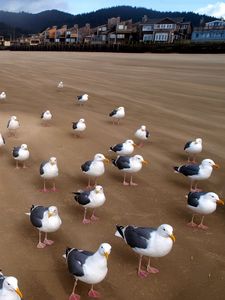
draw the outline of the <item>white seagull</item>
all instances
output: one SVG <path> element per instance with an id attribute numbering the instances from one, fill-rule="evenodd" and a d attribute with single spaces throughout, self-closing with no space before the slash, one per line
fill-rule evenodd
<path id="1" fill-rule="evenodd" d="M 19 161 L 23 162 L 23 168 L 26 168 L 25 163 L 25 161 L 29 158 L 30 152 L 29 154 L 28 146 L 26 144 L 22 144 L 21 146 L 14 147 L 12 153 L 13 158 L 16 160 L 16 166 L 17 170 L 19 167 L 18 162 L 19 164 Z"/>
<path id="2" fill-rule="evenodd" d="M 184 149 L 184 150 L 188 155 L 188 163 L 191 162 L 195 163 L 196 155 L 202 151 L 202 140 L 201 138 L 197 138 L 193 141 L 189 141 L 185 144 Z"/>
<path id="3" fill-rule="evenodd" d="M 11 116 L 10 119 L 7 124 L 7 127 L 9 131 L 9 134 L 12 135 L 16 136 L 16 131 L 20 126 L 19 122 L 16 116 Z"/>
<path id="4" fill-rule="evenodd" d="M 53 232 L 57 231 L 60 227 L 62 223 L 62 222 L 58 214 L 58 210 L 57 207 L 53 206 L 48 207 L 40 206 L 35 206 L 33 204 L 30 210 L 30 213 L 25 213 L 30 216 L 30 220 L 33 226 L 37 228 L 39 231 L 39 241 L 37 247 L 38 248 L 43 248 L 47 245 L 51 245 L 55 242 L 52 241 L 47 239 L 47 234 Z M 45 232 L 45 237 L 43 242 L 41 242 L 41 232 Z"/>
<path id="5" fill-rule="evenodd" d="M 0 300 L 22 300 L 23 296 L 18 286 L 18 279 L 12 276 L 4 276 L 2 272 L 0 272 Z"/>
<path id="6" fill-rule="evenodd" d="M 78 119 L 80 120 L 76 122 L 72 122 L 73 125 L 72 126 L 73 129 L 76 134 L 77 137 L 80 137 L 80 133 L 84 131 L 85 131 L 86 128 L 85 119 L 81 118 L 82 119 Z"/>
<path id="7" fill-rule="evenodd" d="M 124 172 L 124 176 L 123 185 L 131 185 L 136 186 L 137 184 L 133 182 L 133 176 L 131 175 L 130 179 L 130 183 L 126 182 L 126 173 L 131 173 L 129 174 L 135 173 L 141 170 L 143 164 L 148 164 L 148 162 L 140 155 L 136 155 L 132 157 L 126 156 L 119 156 L 115 159 L 112 159 L 113 164 L 119 169 L 119 170 Z"/>
<path id="8" fill-rule="evenodd" d="M 55 157 L 52 157 L 48 160 L 50 161 L 43 161 L 40 166 L 40 175 L 44 180 L 44 187 L 41 191 L 45 192 L 49 191 L 46 189 L 46 185 L 45 183 L 46 179 L 53 179 L 53 186 L 52 191 L 55 192 L 56 190 L 54 177 L 55 179 L 58 175 L 58 171 L 57 160 Z"/>
<path id="9" fill-rule="evenodd" d="M 150 134 L 148 130 L 147 130 L 145 125 L 143 125 L 138 129 L 137 129 L 134 135 L 135 135 L 135 137 L 141 141 L 139 145 L 139 147 L 142 147 L 144 145 L 144 141 L 146 141 L 150 136 Z"/>
<path id="10" fill-rule="evenodd" d="M 94 214 L 96 208 L 102 206 L 105 202 L 106 199 L 105 196 L 103 189 L 103 187 L 99 185 L 97 185 L 93 190 L 87 191 L 82 191 L 74 192 L 73 194 L 75 195 L 74 198 L 80 205 L 84 207 L 84 212 L 83 223 L 86 224 L 91 223 L 91 221 L 95 221 L 99 219 Z M 87 208 L 89 208 L 93 209 L 92 215 L 91 215 L 90 219 L 88 219 L 86 218 Z"/>
<path id="11" fill-rule="evenodd" d="M 0 147 L 3 147 L 5 144 L 5 140 L 1 133 L 0 134 Z"/>
<path id="12" fill-rule="evenodd" d="M 81 165 L 81 169 L 83 173 L 87 174 L 89 178 L 87 187 L 90 188 L 91 186 L 91 178 L 89 177 L 93 177 L 95 178 L 95 182 L 94 185 L 96 185 L 96 183 L 97 177 L 101 176 L 104 174 L 105 170 L 104 162 L 106 162 L 108 163 L 109 161 L 103 154 L 99 153 L 95 155 L 93 160 L 86 161 L 85 163 Z"/>
<path id="13" fill-rule="evenodd" d="M 187 206 L 193 213 L 192 219 L 190 223 L 188 223 L 188 226 L 193 227 L 197 227 L 204 230 L 208 229 L 208 227 L 204 225 L 203 224 L 204 216 L 212 213 L 216 210 L 217 204 L 219 204 L 224 205 L 224 201 L 221 199 L 219 197 L 216 193 L 212 192 L 189 192 L 188 196 L 187 197 Z M 194 222 L 194 218 L 196 214 L 202 215 L 202 218 L 200 224 L 198 225 Z"/>
<path id="14" fill-rule="evenodd" d="M 6 98 L 6 93 L 5 92 L 1 92 L 0 95 L 0 100 L 5 100 Z"/>
<path id="15" fill-rule="evenodd" d="M 139 263 L 138 268 L 138 276 L 142 277 L 147 277 L 149 273 L 158 273 L 159 270 L 150 266 L 150 257 L 162 257 L 168 254 L 171 250 L 173 246 L 173 242 L 175 242 L 175 237 L 173 234 L 173 227 L 167 224 L 161 224 L 158 228 L 144 227 L 137 227 L 132 225 L 124 226 L 117 225 L 117 230 L 115 234 L 118 237 L 122 238 L 125 242 L 127 244 L 132 248 L 132 250 L 140 255 Z M 143 255 L 149 257 L 147 268 L 147 273 L 141 269 Z"/>
<path id="16" fill-rule="evenodd" d="M 120 107 L 116 109 L 114 109 L 111 113 L 110 111 L 109 116 L 113 118 L 113 125 L 116 118 L 117 121 L 117 124 L 119 124 L 120 119 L 124 118 L 125 116 L 125 111 L 124 107 Z"/>
<path id="17" fill-rule="evenodd" d="M 213 168 L 219 168 L 219 165 L 214 162 L 213 160 L 209 159 L 204 159 L 201 163 L 200 165 L 194 164 L 188 164 L 184 165 L 177 167 L 179 166 L 174 167 L 175 173 L 180 173 L 187 177 L 191 180 L 191 185 L 190 190 L 193 191 L 198 191 L 197 186 L 197 181 L 201 180 L 205 180 L 209 178 L 211 175 Z M 194 183 L 196 180 L 195 188 L 193 188 Z"/>
<path id="18" fill-rule="evenodd" d="M 77 285 L 78 280 L 86 283 L 91 285 L 91 289 L 88 293 L 88 296 L 94 298 L 98 298 L 102 295 L 94 289 L 93 286 L 99 283 L 104 280 L 106 276 L 108 271 L 107 262 L 108 257 L 111 251 L 111 245 L 107 243 L 102 243 L 99 248 L 95 253 L 83 250 L 79 250 L 74 248 L 67 248 L 66 252 L 63 256 L 67 261 L 69 272 L 73 275 L 75 280 L 73 289 L 71 294 L 68 300 L 80 300 L 80 296 L 74 293 Z"/>
<path id="19" fill-rule="evenodd" d="M 59 82 L 57 87 L 59 88 L 57 89 L 63 89 L 64 86 L 63 81 L 61 81 Z"/>
<path id="20" fill-rule="evenodd" d="M 50 111 L 48 110 L 46 111 L 41 114 L 41 118 L 44 122 L 45 126 L 48 126 L 49 125 L 49 121 L 52 119 L 52 115 Z"/>
<path id="21" fill-rule="evenodd" d="M 111 146 L 109 151 L 112 151 L 119 155 L 129 155 L 133 153 L 134 149 L 134 148 L 136 145 L 133 140 L 126 140 L 125 142 L 117 144 L 113 146 Z"/>
<path id="22" fill-rule="evenodd" d="M 81 105 L 85 103 L 87 100 L 88 102 L 88 96 L 89 98 L 88 94 L 85 94 L 77 96 L 78 103 Z"/>

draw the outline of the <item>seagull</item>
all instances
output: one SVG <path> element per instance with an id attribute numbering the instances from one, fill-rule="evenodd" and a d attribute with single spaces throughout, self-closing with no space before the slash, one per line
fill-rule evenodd
<path id="1" fill-rule="evenodd" d="M 104 162 L 106 162 L 108 163 L 109 161 L 103 154 L 99 153 L 95 155 L 93 160 L 86 161 L 85 163 L 81 165 L 81 169 L 83 173 L 87 174 L 89 176 L 88 185 L 87 187 L 90 188 L 91 186 L 91 181 L 90 177 L 95 177 L 95 181 L 94 186 L 96 185 L 96 178 L 104 174 L 105 171 Z"/>
<path id="2" fill-rule="evenodd" d="M 183 165 L 178 167 L 179 166 L 174 167 L 175 173 L 180 173 L 187 177 L 191 180 L 191 185 L 190 190 L 193 191 L 199 191 L 197 188 L 197 183 L 195 184 L 195 188 L 193 188 L 194 182 L 196 181 L 208 179 L 211 175 L 213 168 L 219 168 L 219 165 L 214 162 L 213 160 L 209 159 L 204 159 L 201 163 L 200 165 L 190 164 Z"/>
<path id="3" fill-rule="evenodd" d="M 143 164 L 148 164 L 148 162 L 144 160 L 144 158 L 140 155 L 136 155 L 132 157 L 126 156 L 119 156 L 115 159 L 112 159 L 113 164 L 120 170 L 124 172 L 124 176 L 123 185 L 128 186 L 126 185 L 136 186 L 137 184 L 133 182 L 132 178 L 133 176 L 131 175 L 130 179 L 130 183 L 126 182 L 126 173 L 135 173 L 141 170 Z"/>
<path id="4" fill-rule="evenodd" d="M 57 87 L 59 88 L 57 89 L 63 89 L 64 85 L 63 86 L 63 81 L 61 81 L 59 82 Z"/>
<path id="5" fill-rule="evenodd" d="M 67 248 L 66 253 L 62 256 L 66 259 L 68 266 L 69 272 L 73 275 L 75 280 L 73 289 L 71 294 L 68 300 L 80 300 L 80 296 L 74 293 L 77 285 L 78 280 L 79 280 L 88 284 L 91 284 L 91 288 L 89 292 L 88 291 L 88 296 L 94 298 L 98 298 L 101 296 L 99 292 L 95 291 L 93 287 L 96 284 L 100 283 L 106 276 L 108 271 L 107 262 L 108 257 L 111 251 L 111 245 L 107 243 L 102 243 L 99 248 L 95 253 L 83 250 L 79 250 L 74 248 Z"/>
<path id="6" fill-rule="evenodd" d="M 0 100 L 5 100 L 6 98 L 6 93 L 5 92 L 1 92 L 0 95 Z"/>
<path id="7" fill-rule="evenodd" d="M 147 130 L 145 125 L 143 125 L 138 129 L 137 129 L 134 135 L 135 135 L 135 137 L 141 141 L 139 145 L 139 147 L 143 147 L 144 145 L 144 141 L 146 141 L 150 136 L 150 134 L 148 130 Z"/>
<path id="8" fill-rule="evenodd" d="M 124 226 L 116 225 L 117 230 L 115 234 L 118 237 L 122 238 L 132 249 L 132 250 L 140 255 L 138 270 L 138 276 L 143 278 L 148 276 L 148 273 L 158 273 L 159 270 L 150 266 L 150 257 L 162 257 L 168 254 L 171 250 L 173 246 L 173 242 L 175 242 L 175 237 L 173 234 L 173 227 L 167 224 L 161 224 L 158 228 L 144 227 L 137 227 L 132 225 Z M 149 258 L 147 268 L 147 273 L 141 269 L 142 261 L 142 256 L 148 256 Z"/>
<path id="9" fill-rule="evenodd" d="M 58 210 L 57 207 L 53 206 L 48 207 L 40 206 L 35 206 L 33 204 L 30 210 L 30 213 L 25 213 L 30 216 L 30 220 L 33 226 L 37 228 L 39 231 L 39 243 L 37 244 L 37 248 L 45 248 L 46 245 L 52 245 L 54 242 L 52 240 L 48 240 L 47 237 L 47 233 L 49 233 L 57 231 L 60 227 L 62 223 L 62 222 L 58 214 Z M 43 243 L 41 241 L 41 232 L 45 232 L 45 237 Z"/>
<path id="10" fill-rule="evenodd" d="M 85 120 L 82 118 L 83 119 L 79 119 L 79 121 L 71 123 L 74 125 L 72 127 L 77 136 L 78 137 L 79 137 L 81 132 L 83 132 L 86 128 Z"/>
<path id="11" fill-rule="evenodd" d="M 74 198 L 78 203 L 84 207 L 84 211 L 83 224 L 87 224 L 92 222 L 90 221 L 94 221 L 98 220 L 94 213 L 96 208 L 102 206 L 105 202 L 106 199 L 104 194 L 103 187 L 99 185 L 98 184 L 95 188 L 90 191 L 82 191 L 74 192 L 73 194 L 75 195 Z M 93 210 L 93 212 L 90 219 L 88 219 L 86 218 L 87 208 L 92 208 Z"/>
<path id="12" fill-rule="evenodd" d="M 43 161 L 40 166 L 40 175 L 44 180 L 44 187 L 42 191 L 45 192 L 49 191 L 46 189 L 45 180 L 48 179 L 53 179 L 53 186 L 52 191 L 55 192 L 56 190 L 54 178 L 58 176 L 58 174 L 57 159 L 54 157 L 52 157 L 48 160 L 50 161 Z"/>
<path id="13" fill-rule="evenodd" d="M 202 139 L 200 138 L 196 138 L 195 141 L 189 141 L 185 144 L 184 149 L 185 152 L 188 153 L 188 163 L 192 162 L 195 163 L 196 155 L 202 151 Z"/>
<path id="14" fill-rule="evenodd" d="M 13 135 L 16 136 L 16 128 L 17 130 L 20 126 L 19 122 L 16 116 L 11 116 L 10 119 L 7 124 L 7 127 L 9 131 L 9 135 Z"/>
<path id="15" fill-rule="evenodd" d="M 81 105 L 85 103 L 84 102 L 88 101 L 88 96 L 89 98 L 88 94 L 82 94 L 84 95 L 77 96 L 78 103 Z"/>
<path id="16" fill-rule="evenodd" d="M 23 163 L 23 168 L 26 168 L 25 163 L 25 161 L 29 158 L 30 152 L 29 154 L 28 146 L 26 144 L 22 144 L 21 146 L 14 147 L 12 153 L 13 157 L 16 161 L 16 169 L 20 168 L 19 167 L 18 163 L 20 162 L 18 161 L 22 161 Z"/>
<path id="17" fill-rule="evenodd" d="M 109 151 L 112 151 L 118 154 L 119 155 L 129 155 L 133 153 L 134 149 L 134 148 L 136 145 L 133 140 L 126 140 L 125 142 L 111 146 Z"/>
<path id="18" fill-rule="evenodd" d="M 0 147 L 3 147 L 5 144 L 5 140 L 1 133 L 0 134 Z"/>
<path id="19" fill-rule="evenodd" d="M 125 111 L 124 107 L 120 107 L 116 109 L 114 109 L 110 114 L 109 112 L 109 116 L 113 118 L 113 123 L 114 125 L 114 120 L 117 119 L 117 124 L 119 124 L 119 120 L 125 117 Z"/>
<path id="20" fill-rule="evenodd" d="M 190 223 L 187 224 L 188 226 L 193 227 L 197 227 L 204 230 L 208 229 L 208 227 L 204 225 L 203 226 L 204 215 L 207 215 L 212 213 L 216 210 L 217 204 L 219 204 L 224 205 L 224 201 L 221 199 L 219 199 L 219 197 L 216 193 L 212 192 L 189 192 L 188 196 L 187 197 L 187 206 L 193 213 L 192 219 Z M 194 221 L 195 214 L 198 214 L 203 215 L 201 221 L 201 222 L 198 226 Z"/>
<path id="21" fill-rule="evenodd" d="M 23 296 L 18 286 L 18 281 L 15 277 L 11 276 L 4 276 L 2 272 L 0 272 L 0 300 L 22 300 Z"/>
<path id="22" fill-rule="evenodd" d="M 48 110 L 44 112 L 42 112 L 41 117 L 41 119 L 46 123 L 44 123 L 46 127 L 48 125 L 50 120 L 52 119 L 52 115 L 50 111 Z"/>

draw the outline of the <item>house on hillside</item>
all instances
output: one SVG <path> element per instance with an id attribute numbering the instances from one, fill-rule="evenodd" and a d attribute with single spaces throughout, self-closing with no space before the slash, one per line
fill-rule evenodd
<path id="1" fill-rule="evenodd" d="M 105 24 L 98 26 L 93 30 L 92 43 L 93 44 L 105 44 L 109 42 L 109 40 L 110 34 L 114 33 L 116 29 L 117 24 L 120 22 L 120 17 L 114 17 L 109 19 L 108 18 L 107 24 Z"/>
<path id="2" fill-rule="evenodd" d="M 125 21 L 120 21 L 116 26 L 115 31 L 110 33 L 109 38 L 109 43 L 118 44 L 127 44 L 137 40 L 139 35 L 138 32 L 138 23 L 133 24 L 132 19 L 130 19 Z"/>
<path id="3" fill-rule="evenodd" d="M 194 42 L 224 42 L 225 40 L 225 21 L 221 20 L 216 20 L 203 24 L 203 26 L 194 28 L 191 39 Z"/>
<path id="4" fill-rule="evenodd" d="M 168 18 L 168 17 L 161 19 L 150 19 L 146 16 L 144 16 L 140 25 L 140 41 L 147 42 L 161 42 L 172 43 L 176 40 L 181 40 L 190 39 L 192 31 L 192 27 L 191 22 L 184 22 L 184 18 Z"/>

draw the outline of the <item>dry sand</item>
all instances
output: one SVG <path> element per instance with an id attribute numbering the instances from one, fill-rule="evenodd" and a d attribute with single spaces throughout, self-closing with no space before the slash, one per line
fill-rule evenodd
<path id="1" fill-rule="evenodd" d="M 215 213 L 206 218 L 205 223 L 210 229 L 205 232 L 188 228 L 185 224 L 191 219 L 191 213 L 187 210 L 185 197 L 189 188 L 189 181 L 181 175 L 173 173 L 172 166 L 186 162 L 183 146 L 186 141 L 198 137 L 203 137 L 204 149 L 198 160 L 209 157 L 221 165 L 221 169 L 214 172 L 209 180 L 201 183 L 201 187 L 206 191 L 214 191 L 224 198 L 224 187 L 225 163 L 224 156 L 225 142 L 224 138 L 225 126 L 225 55 L 181 55 L 78 53 L 64 53 L 0 52 L 0 90 L 7 91 L 7 101 L 0 104 L 0 131 L 5 135 L 7 144 L 4 149 L 0 149 L 0 230 L 1 268 L 5 274 L 17 276 L 25 300 L 59 300 L 68 299 L 73 285 L 73 280 L 62 257 L 64 250 L 67 246 L 90 250 L 96 250 L 101 242 L 109 242 L 112 246 L 112 252 L 109 259 L 109 270 L 106 280 L 96 286 L 106 300 L 147 299 L 161 300 L 224 299 L 225 285 L 225 229 L 224 207 L 218 207 Z M 107 199 L 106 204 L 96 212 L 101 219 L 93 225 L 82 225 L 83 210 L 75 204 L 71 192 L 85 187 L 87 180 L 80 170 L 80 165 L 99 151 L 107 155 L 109 146 L 128 138 L 133 138 L 134 131 L 144 123 L 151 132 L 150 143 L 135 152 L 142 155 L 151 163 L 135 176 L 138 187 L 122 187 L 122 175 L 113 165 L 108 165 L 104 176 L 98 182 L 104 186 Z M 173 226 L 177 240 L 170 254 L 164 258 L 152 260 L 153 266 L 160 268 L 160 273 L 156 275 L 152 274 L 146 280 L 139 279 L 136 274 L 138 257 L 124 242 L 114 236 L 115 224 L 135 224 L 141 226 L 157 226 L 165 222 Z M 32 204 L 49 205 L 57 205 L 63 224 L 60 230 L 48 236 L 55 240 L 55 245 L 42 250 L 36 248 L 38 233 L 31 225 L 26 214 Z M 39 192 L 42 182 L 39 176 L 39 166 L 41 161 L 51 156 L 57 156 L 60 174 L 56 182 L 60 192 L 46 194 Z M 11 154 L 12 147 L 23 143 L 27 143 L 31 153 L 28 169 L 16 170 Z M 118 126 L 113 126 L 107 116 L 112 109 L 123 105 L 126 109 L 126 119 Z M 21 125 L 17 138 L 7 137 L 6 128 L 7 121 L 12 114 L 19 118 Z M 78 139 L 72 135 L 71 122 L 83 117 L 87 122 L 87 129 L 83 138 Z M 51 127 L 46 128 L 41 125 L 40 116 L 41 112 L 50 108 L 54 117 Z M 91 96 L 86 106 L 80 107 L 74 103 L 75 96 L 86 92 Z M 87 294 L 89 286 L 80 282 L 77 289 L 83 299 L 88 299 Z M 64 81 L 66 87 L 61 91 L 57 90 L 56 86 L 60 79 Z"/>

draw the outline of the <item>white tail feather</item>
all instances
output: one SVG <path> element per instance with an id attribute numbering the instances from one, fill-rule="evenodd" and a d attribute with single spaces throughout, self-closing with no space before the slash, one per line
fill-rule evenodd
<path id="1" fill-rule="evenodd" d="M 115 232 L 115 236 L 122 238 L 121 234 L 117 231 Z"/>
<path id="2" fill-rule="evenodd" d="M 32 214 L 30 213 L 24 213 L 29 216 Z"/>

